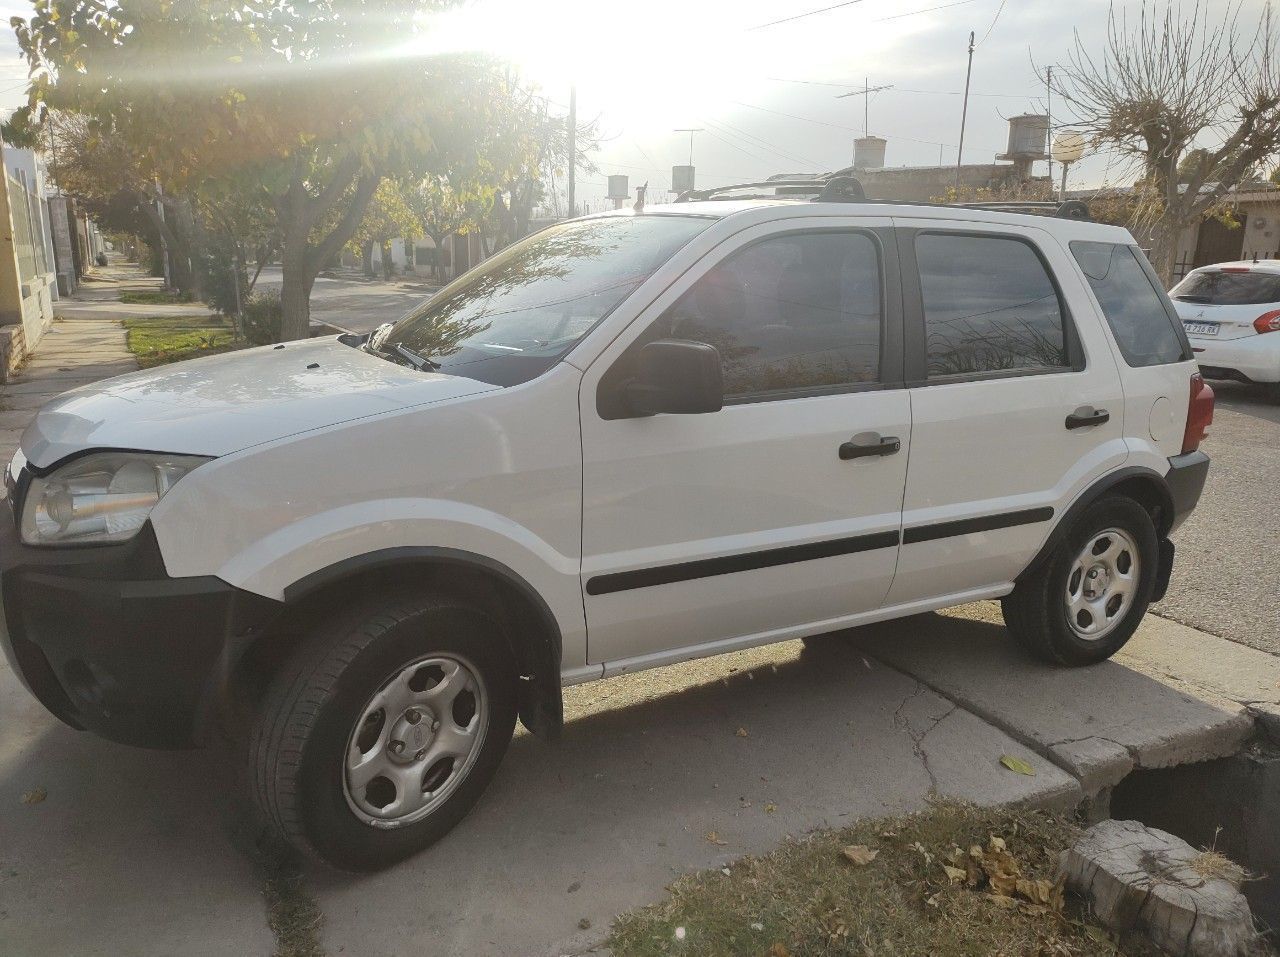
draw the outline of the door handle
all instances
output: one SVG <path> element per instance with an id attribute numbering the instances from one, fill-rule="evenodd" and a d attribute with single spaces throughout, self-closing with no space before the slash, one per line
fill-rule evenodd
<path id="1" fill-rule="evenodd" d="M 884 456 L 897 453 L 901 447 L 901 440 L 897 437 L 891 436 L 883 437 L 876 433 L 869 433 L 869 441 L 861 442 L 852 440 L 844 442 L 839 447 L 838 452 L 840 460 L 848 460 L 872 456 Z M 853 437 L 856 439 L 865 437 L 861 435 Z"/>
<path id="2" fill-rule="evenodd" d="M 1109 412 L 1104 409 L 1096 409 L 1091 406 L 1082 406 L 1067 416 L 1065 422 L 1065 427 L 1069 430 L 1104 424 L 1110 420 Z"/>

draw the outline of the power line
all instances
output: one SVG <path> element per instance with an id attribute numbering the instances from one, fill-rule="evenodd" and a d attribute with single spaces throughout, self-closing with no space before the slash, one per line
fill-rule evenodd
<path id="1" fill-rule="evenodd" d="M 823 165 L 790 153 L 786 153 L 771 146 L 762 144 L 757 146 L 740 134 L 733 134 L 728 130 L 721 127 L 721 132 L 717 132 L 718 124 L 711 122 L 712 129 L 706 130 L 715 138 L 764 163 L 771 163 L 776 161 L 760 154 L 758 150 L 763 149 L 788 162 L 799 162 L 806 166 L 820 167 Z M 744 148 L 726 137 L 726 135 L 735 135 L 753 149 Z"/>
<path id="2" fill-rule="evenodd" d="M 857 128 L 798 115 L 770 109 L 739 101 L 731 100 L 737 105 L 767 113 L 824 126 L 854 132 L 860 132 Z M 955 148 L 956 144 L 937 141 L 930 141 L 914 138 L 900 134 L 892 134 L 892 138 L 927 145 Z M 994 153 L 1001 151 L 1003 147 L 998 148 L 992 148 Z"/>
<path id="3" fill-rule="evenodd" d="M 823 86 L 846 89 L 856 87 L 856 83 L 847 83 L 794 79 L 790 78 L 766 77 L 770 81 Z M 949 91 L 927 90 L 900 87 L 895 85 L 891 89 L 896 93 L 959 96 L 964 94 L 960 91 Z M 998 98 L 1033 99 L 1033 94 L 985 93 L 971 92 L 970 97 L 977 96 Z"/>
<path id="4" fill-rule="evenodd" d="M 978 45 L 980 46 L 988 39 L 995 27 L 1005 7 L 1007 0 L 1002 0 L 993 19 L 991 24 Z"/>
<path id="5" fill-rule="evenodd" d="M 863 0 L 846 0 L 840 3 L 788 17 L 748 27 L 747 31 L 756 30 L 809 17 L 815 15 L 850 6 L 863 2 Z"/>
<path id="6" fill-rule="evenodd" d="M 903 18 L 976 2 L 976 0 L 954 0 L 954 2 L 947 3 L 932 7 L 903 13 L 881 18 L 872 22 L 886 22 Z"/>

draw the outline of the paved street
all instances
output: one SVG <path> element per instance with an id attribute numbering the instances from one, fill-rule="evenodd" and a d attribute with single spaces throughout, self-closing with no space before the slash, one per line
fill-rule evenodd
<path id="1" fill-rule="evenodd" d="M 368 279 L 350 274 L 338 276 L 322 276 L 317 278 L 311 298 L 311 317 L 313 321 L 323 322 L 344 330 L 362 333 L 369 332 L 381 323 L 396 321 L 431 295 L 438 287 L 427 281 L 427 277 L 398 277 L 389 282 L 380 278 Z M 254 290 L 280 289 L 282 281 L 280 266 L 272 266 L 264 269 Z"/>
<path id="2" fill-rule="evenodd" d="M 1218 403 L 1209 439 L 1203 447 L 1213 459 L 1201 504 L 1175 537 L 1178 554 L 1168 597 L 1154 611 L 1197 628 L 1280 655 L 1280 597 L 1275 586 L 1280 571 L 1280 406 L 1267 404 L 1255 390 L 1235 383 L 1214 383 Z"/>

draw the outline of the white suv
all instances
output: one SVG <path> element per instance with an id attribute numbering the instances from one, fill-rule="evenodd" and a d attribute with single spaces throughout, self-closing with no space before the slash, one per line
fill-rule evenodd
<path id="1" fill-rule="evenodd" d="M 835 180 L 820 196 L 697 201 L 559 223 L 506 249 L 375 335 L 293 342 L 135 373 L 68 393 L 38 413 L 7 473 L 15 519 L 0 532 L 6 652 L 29 688 L 61 720 L 119 741 L 162 747 L 202 745 L 219 726 L 242 726 L 258 800 L 285 837 L 341 868 L 371 869 L 405 857 L 438 839 L 473 806 L 501 760 L 516 721 L 553 738 L 562 724 L 562 686 L 982 599 L 1002 599 L 1010 632 L 1035 655 L 1080 666 L 1114 654 L 1167 586 L 1174 552 L 1168 536 L 1199 499 L 1209 459 L 1197 450 L 1213 408 L 1171 304 L 1127 231 L 1072 219 L 972 208 L 853 201 L 854 186 Z"/>
<path id="2" fill-rule="evenodd" d="M 1272 400 L 1280 404 L 1280 333 L 1280 311 L 1280 260 L 1225 263 L 1198 268 L 1189 273 L 1170 293 L 1177 311 L 1183 322 L 1202 372 L 1206 378 L 1232 380 L 1261 385 Z"/>

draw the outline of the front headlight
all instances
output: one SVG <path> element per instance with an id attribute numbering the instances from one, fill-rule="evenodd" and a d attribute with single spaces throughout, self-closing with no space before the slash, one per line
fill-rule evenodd
<path id="1" fill-rule="evenodd" d="M 33 477 L 26 491 L 21 526 L 22 541 L 34 545 L 102 543 L 124 541 L 136 535 L 155 505 L 181 477 L 210 459 L 204 457 L 125 452 L 93 453 L 74 461 L 44 477 Z"/>

